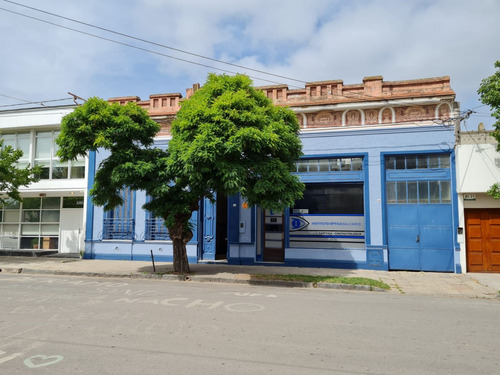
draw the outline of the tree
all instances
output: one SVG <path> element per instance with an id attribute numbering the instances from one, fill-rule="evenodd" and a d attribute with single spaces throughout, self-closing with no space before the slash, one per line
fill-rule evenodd
<path id="1" fill-rule="evenodd" d="M 482 103 L 490 106 L 492 110 L 492 115 L 497 121 L 493 124 L 494 128 L 492 135 L 499 143 L 496 150 L 500 151 L 500 61 L 496 61 L 495 68 L 499 69 L 492 75 L 482 80 L 478 92 Z M 487 194 L 492 196 L 496 199 L 500 198 L 500 185 L 495 182 L 488 191 Z"/>
<path id="2" fill-rule="evenodd" d="M 253 88 L 251 80 L 243 75 L 231 76 L 210 74 L 207 83 L 183 103 L 172 125 L 172 138 L 166 151 L 154 147 L 153 138 L 160 128 L 142 109 L 131 103 L 121 106 L 93 98 L 63 119 L 61 133 L 57 141 L 60 147 L 59 155 L 63 160 L 72 159 L 89 151 L 103 148 L 109 151 L 109 155 L 101 164 L 96 174 L 94 185 L 90 193 L 95 204 L 111 209 L 122 203 L 119 191 L 125 186 L 133 190 L 144 190 L 150 198 L 143 208 L 164 219 L 173 243 L 174 272 L 182 274 L 190 273 L 185 246 L 193 237 L 190 221 L 193 212 L 198 210 L 200 201 L 205 198 L 215 201 L 217 193 L 227 196 L 241 194 L 250 205 L 259 205 L 264 208 L 282 210 L 301 198 L 304 186 L 295 175 L 290 173 L 301 154 L 301 143 L 298 137 L 299 125 L 293 111 L 275 105 L 261 92 Z"/>
<path id="3" fill-rule="evenodd" d="M 40 171 L 39 168 L 33 168 L 29 166 L 22 168 L 18 168 L 17 164 L 19 160 L 23 155 L 23 152 L 10 146 L 3 146 L 4 141 L 0 138 L 0 192 L 5 194 L 10 198 L 18 201 L 22 201 L 19 191 L 19 187 L 28 185 L 39 180 L 36 176 Z M 6 202 L 5 196 L 0 196 L 0 204 L 5 204 Z"/>

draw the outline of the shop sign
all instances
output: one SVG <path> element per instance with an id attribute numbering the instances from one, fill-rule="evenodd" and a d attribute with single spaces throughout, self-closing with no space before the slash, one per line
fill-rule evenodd
<path id="1" fill-rule="evenodd" d="M 364 215 L 341 215 L 337 214 L 333 215 L 323 214 L 324 215 L 304 214 L 297 214 L 295 213 L 290 215 L 290 246 L 293 247 L 352 247 L 353 244 L 364 244 L 365 238 L 365 220 Z"/>

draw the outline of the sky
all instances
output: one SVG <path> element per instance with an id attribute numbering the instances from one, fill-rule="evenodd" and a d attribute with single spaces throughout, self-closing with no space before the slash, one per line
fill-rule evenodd
<path id="1" fill-rule="evenodd" d="M 495 61 L 500 59 L 500 0 L 232 0 L 44 0 L 20 0 L 12 1 L 0 0 L 0 33 L 1 37 L 0 80 L 0 111 L 41 105 L 27 103 L 47 101 L 45 105 L 70 104 L 68 91 L 84 98 L 96 96 L 106 99 L 123 96 L 137 96 L 146 101 L 151 94 L 184 92 L 195 83 L 204 84 L 209 73 L 245 73 L 253 79 L 255 85 L 286 84 L 292 89 L 304 87 L 305 82 L 342 79 L 345 84 L 361 83 L 365 76 L 382 75 L 385 81 L 392 81 L 449 76 L 462 111 L 475 111 L 461 126 L 466 130 L 475 130 L 481 121 L 490 129 L 494 121 L 490 115 L 490 108 L 480 103 L 477 90 L 482 79 L 493 74 Z"/>

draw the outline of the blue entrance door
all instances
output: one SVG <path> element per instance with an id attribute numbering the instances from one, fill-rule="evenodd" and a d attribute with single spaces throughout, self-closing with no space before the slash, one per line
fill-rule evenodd
<path id="1" fill-rule="evenodd" d="M 454 240 L 451 177 L 451 163 L 449 154 L 430 154 L 428 155 L 407 155 L 387 157 L 385 161 L 386 173 L 386 203 L 387 237 L 389 268 L 393 270 L 445 271 L 454 271 Z"/>
<path id="2" fill-rule="evenodd" d="M 388 238 L 389 268 L 395 270 L 438 271 L 442 272 L 453 271 L 453 245 L 452 212 L 450 204 L 388 204 L 387 210 L 388 226 Z"/>
<path id="3" fill-rule="evenodd" d="M 203 213 L 203 222 L 202 239 L 201 260 L 214 260 L 216 253 L 216 203 L 211 203 L 208 199 L 204 199 L 202 207 Z"/>

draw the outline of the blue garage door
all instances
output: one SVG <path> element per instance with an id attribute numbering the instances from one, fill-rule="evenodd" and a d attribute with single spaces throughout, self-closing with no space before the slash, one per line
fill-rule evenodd
<path id="1" fill-rule="evenodd" d="M 389 268 L 393 270 L 448 271 L 453 271 L 453 228 L 449 155 L 392 156 L 386 159 L 387 236 L 388 240 Z"/>

